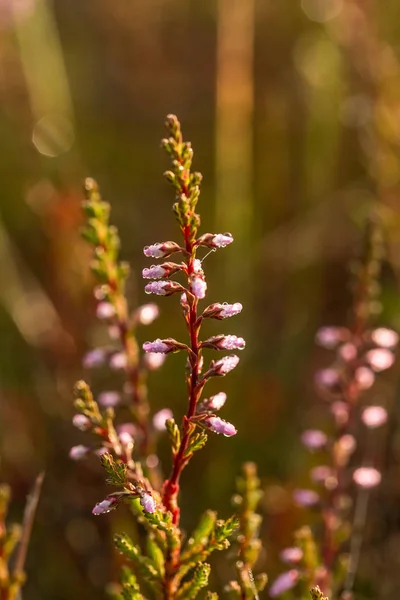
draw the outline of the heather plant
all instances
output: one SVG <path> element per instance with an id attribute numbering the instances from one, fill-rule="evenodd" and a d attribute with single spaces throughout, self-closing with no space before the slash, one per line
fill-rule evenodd
<path id="1" fill-rule="evenodd" d="M 298 505 L 315 510 L 321 519 L 315 534 L 307 525 L 295 533 L 295 545 L 282 551 L 281 559 L 292 567 L 279 576 L 269 590 L 272 598 L 293 589 L 293 597 L 308 598 L 308 591 L 312 585 L 318 584 L 324 594 L 335 599 L 351 600 L 367 512 L 369 494 L 381 481 L 381 470 L 373 449 L 377 447 L 373 442 L 377 429 L 385 425 L 389 414 L 386 407 L 370 401 L 366 392 L 372 388 L 377 374 L 390 368 L 394 362 L 394 352 L 398 343 L 398 335 L 394 330 L 374 325 L 381 309 L 379 298 L 379 280 L 384 249 L 381 227 L 372 219 L 367 229 L 365 253 L 364 258 L 352 264 L 354 300 L 350 327 L 323 327 L 317 332 L 316 341 L 321 346 L 336 353 L 333 365 L 316 373 L 316 387 L 318 395 L 326 404 L 330 417 L 326 430 L 308 428 L 301 436 L 302 443 L 310 451 L 317 454 L 319 463 L 312 468 L 310 477 L 316 489 L 296 489 L 293 498 Z"/>
<path id="2" fill-rule="evenodd" d="M 0 600 L 18 600 L 21 596 L 21 590 L 25 582 L 26 577 L 25 570 L 25 562 L 33 524 L 42 484 L 43 480 L 43 474 L 38 476 L 31 494 L 27 500 L 22 524 L 13 523 L 9 524 L 6 523 L 7 515 L 11 500 L 11 491 L 9 486 L 5 484 L 0 485 Z"/>
<path id="3" fill-rule="evenodd" d="M 171 160 L 171 169 L 164 174 L 175 190 L 174 212 L 182 238 L 181 242 L 170 241 L 152 244 L 144 248 L 145 257 L 167 260 L 143 269 L 143 278 L 153 280 L 145 286 L 145 293 L 162 296 L 179 295 L 182 314 L 188 333 L 188 342 L 179 341 L 171 337 L 145 342 L 141 353 L 135 334 L 136 326 L 151 321 L 159 310 L 152 304 L 141 307 L 130 315 L 126 295 L 127 266 L 119 260 L 119 239 L 116 229 L 109 224 L 110 205 L 103 201 L 93 179 L 86 182 L 87 199 L 84 206 L 88 221 L 83 235 L 94 248 L 92 269 L 97 282 L 95 293 L 98 317 L 106 320 L 111 340 L 110 346 L 89 351 L 84 360 L 85 367 L 110 367 L 124 372 L 123 398 L 119 392 L 102 392 L 96 400 L 88 384 L 80 380 L 75 387 L 75 405 L 77 412 L 72 422 L 80 429 L 92 433 L 97 441 L 96 446 L 79 445 L 71 449 L 71 458 L 80 459 L 92 453 L 99 454 L 110 485 L 118 488 L 94 507 L 93 513 L 99 515 L 115 509 L 122 503 L 128 504 L 137 522 L 146 533 L 144 544 L 135 542 L 123 532 L 115 535 L 115 544 L 129 563 L 122 568 L 120 589 L 114 595 L 119 599 L 162 598 L 166 600 L 195 598 L 200 590 L 207 587 L 211 568 L 206 561 L 214 551 L 227 549 L 233 534 L 238 531 L 233 557 L 236 563 L 238 581 L 227 586 L 231 597 L 246 598 L 256 596 L 266 583 L 266 576 L 253 577 L 252 569 L 260 549 L 258 537 L 259 518 L 255 511 L 259 498 L 259 485 L 254 466 L 247 465 L 239 482 L 236 504 L 239 513 L 222 521 L 214 511 L 206 511 L 190 536 L 186 536 L 180 526 L 180 483 L 182 474 L 196 452 L 205 446 L 209 432 L 229 437 L 237 433 L 235 426 L 217 415 L 227 399 L 223 391 L 206 398 L 203 394 L 206 385 L 213 378 L 225 376 L 237 366 L 239 358 L 235 353 L 205 362 L 205 351 L 236 351 L 245 349 L 245 341 L 239 336 L 221 334 L 203 338 L 199 335 L 208 319 L 224 320 L 242 312 L 241 303 L 214 303 L 201 310 L 200 302 L 206 298 L 207 286 L 203 265 L 204 255 L 233 243 L 232 234 L 197 234 L 201 219 L 195 211 L 200 192 L 201 175 L 191 170 L 193 155 L 191 144 L 183 141 L 179 122 L 175 116 L 169 115 L 166 122 L 168 137 L 161 142 Z M 151 419 L 146 387 L 147 372 L 161 364 L 166 355 L 178 352 L 186 353 L 187 407 L 180 424 L 176 423 L 166 408 Z M 157 453 L 157 429 L 167 429 L 171 444 L 172 462 L 169 476 L 162 482 Z M 125 407 L 130 407 L 133 423 L 118 424 L 118 415 Z M 182 262 L 171 262 L 169 258 L 180 253 Z M 169 278 L 182 275 L 181 283 Z"/>

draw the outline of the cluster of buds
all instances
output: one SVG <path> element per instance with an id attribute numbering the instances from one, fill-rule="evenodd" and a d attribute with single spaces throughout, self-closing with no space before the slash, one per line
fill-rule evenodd
<path id="1" fill-rule="evenodd" d="M 352 329 L 332 326 L 321 328 L 316 335 L 316 344 L 337 354 L 332 365 L 316 373 L 315 382 L 317 392 L 328 408 L 332 422 L 328 433 L 319 429 L 306 429 L 301 436 L 302 444 L 310 451 L 321 457 L 321 463 L 311 468 L 310 477 L 315 489 L 296 489 L 293 496 L 296 504 L 302 507 L 318 509 L 322 516 L 322 531 L 315 555 L 315 561 L 300 568 L 294 564 L 302 562 L 305 553 L 298 547 L 285 549 L 284 554 L 292 568 L 278 578 L 269 592 L 274 597 L 309 577 L 309 583 L 319 584 L 324 593 L 334 594 L 344 586 L 347 596 L 342 596 L 350 599 L 357 558 L 345 556 L 344 549 L 354 529 L 359 530 L 363 523 L 355 522 L 352 528 L 351 519 L 366 511 L 357 511 L 357 506 L 370 490 L 380 484 L 382 476 L 375 457 L 368 451 L 372 445 L 369 436 L 374 435 L 374 430 L 384 426 L 388 418 L 387 408 L 374 402 L 370 404 L 365 394 L 374 384 L 377 374 L 389 369 L 393 365 L 399 337 L 395 331 L 385 327 L 371 328 L 369 323 L 376 312 L 377 300 L 373 295 L 378 287 L 374 279 L 380 271 L 379 259 L 382 255 L 381 236 L 372 231 L 370 254 L 357 269 L 357 286 L 355 286 L 354 325 Z M 339 567 L 346 559 L 352 564 L 347 570 Z M 356 498 L 355 507 L 353 500 L 354 494 Z"/>

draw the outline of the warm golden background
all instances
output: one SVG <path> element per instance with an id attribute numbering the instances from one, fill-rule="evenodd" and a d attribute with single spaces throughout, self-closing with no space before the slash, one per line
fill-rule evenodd
<path id="1" fill-rule="evenodd" d="M 400 141 L 400 3 L 394 0 L 0 0 L 0 420 L 1 479 L 11 483 L 15 496 L 13 516 L 20 519 L 26 493 L 40 469 L 47 471 L 28 560 L 29 581 L 23 593 L 24 600 L 101 600 L 105 584 L 116 575 L 111 546 L 112 529 L 122 526 L 123 511 L 104 518 L 90 516 L 91 507 L 106 494 L 101 471 L 95 460 L 77 464 L 68 460 L 68 448 L 85 440 L 72 426 L 72 383 L 85 374 L 80 365 L 83 353 L 102 339 L 103 331 L 94 318 L 88 262 L 89 250 L 79 237 L 81 184 L 87 174 L 98 180 L 123 240 L 123 255 L 133 266 L 130 294 L 133 304 L 146 300 L 139 271 L 148 264 L 141 251 L 145 244 L 174 238 L 178 231 L 171 212 L 172 193 L 161 174 L 168 164 L 159 147 L 165 114 L 175 112 L 195 150 L 194 166 L 205 174 L 199 207 L 205 231 L 231 231 L 237 240 L 233 246 L 210 256 L 205 263 L 210 301 L 240 301 L 246 306 L 241 317 L 222 324 L 221 330 L 245 336 L 248 344 L 240 368 L 218 384 L 230 394 L 224 416 L 236 424 L 240 435 L 230 440 L 215 436 L 183 477 L 183 524 L 191 527 L 202 508 L 214 507 L 227 517 L 235 477 L 243 460 L 257 460 L 266 494 L 263 503 L 265 553 L 262 566 L 273 576 L 280 568 L 277 551 L 290 542 L 293 529 L 310 517 L 292 508 L 290 493 L 295 485 L 306 485 L 309 458 L 300 446 L 299 432 L 309 421 L 317 400 L 312 386 L 315 369 L 330 362 L 329 353 L 314 348 L 314 333 L 321 324 L 346 324 L 350 303 L 348 276 L 350 259 L 361 250 L 364 219 L 375 210 L 387 225 L 387 260 L 383 269 L 383 324 L 400 329 L 399 273 Z M 373 494 L 360 567 L 359 599 L 397 600 L 400 587 L 400 451 L 396 367 L 373 392 L 391 409 L 390 425 L 378 451 L 384 473 L 383 486 Z M 178 417 L 184 409 L 185 395 L 181 357 L 170 356 L 164 368 L 151 378 L 151 397 L 156 409 L 170 405 Z M 176 297 L 159 300 L 162 318 L 143 332 L 143 340 L 166 336 L 185 336 Z M 165 444 L 162 460 L 168 469 L 169 454 Z"/>

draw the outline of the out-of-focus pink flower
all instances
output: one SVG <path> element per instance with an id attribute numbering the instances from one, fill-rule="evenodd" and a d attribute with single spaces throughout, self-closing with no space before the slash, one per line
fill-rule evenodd
<path id="1" fill-rule="evenodd" d="M 213 375 L 221 376 L 225 375 L 234 369 L 237 365 L 239 361 L 239 357 L 235 355 L 230 355 L 220 359 L 217 361 L 215 361 L 209 371 Z"/>
<path id="2" fill-rule="evenodd" d="M 369 406 L 364 409 L 361 417 L 363 422 L 368 428 L 373 429 L 381 426 L 387 422 L 388 414 L 386 409 L 381 406 Z"/>
<path id="3" fill-rule="evenodd" d="M 173 414 L 171 410 L 167 408 L 164 408 L 154 414 L 153 419 L 153 425 L 156 430 L 161 432 L 166 430 L 166 421 L 173 418 Z"/>
<path id="4" fill-rule="evenodd" d="M 218 417 L 208 417 L 204 422 L 211 431 L 218 434 L 221 434 L 227 437 L 231 437 L 237 433 L 237 431 L 234 425 Z"/>
<path id="5" fill-rule="evenodd" d="M 286 563 L 291 564 L 296 564 L 300 562 L 303 557 L 303 552 L 300 548 L 296 547 L 287 547 L 281 551 L 280 556 L 281 560 Z"/>
<path id="6" fill-rule="evenodd" d="M 127 357 L 125 353 L 121 352 L 116 352 L 111 356 L 109 361 L 110 365 L 111 368 L 117 370 L 122 370 L 126 368 L 127 366 Z"/>
<path id="7" fill-rule="evenodd" d="M 316 505 L 319 501 L 319 497 L 318 493 L 312 490 L 306 489 L 298 489 L 293 492 L 293 498 L 296 504 L 303 507 L 310 507 Z"/>
<path id="8" fill-rule="evenodd" d="M 340 382 L 340 378 L 339 374 L 336 369 L 330 368 L 325 368 L 327 369 L 320 370 L 316 372 L 315 379 L 316 384 L 320 387 L 326 388 L 330 390 L 336 387 Z"/>
<path id="9" fill-rule="evenodd" d="M 379 328 L 371 331 L 371 338 L 374 343 L 378 346 L 385 348 L 394 348 L 398 344 L 399 338 L 397 332 L 387 328 Z"/>
<path id="10" fill-rule="evenodd" d="M 320 449 L 326 446 L 328 440 L 327 436 L 323 431 L 317 430 L 307 430 L 302 433 L 301 438 L 302 443 L 310 450 L 315 450 Z"/>
<path id="11" fill-rule="evenodd" d="M 343 341 L 348 337 L 349 331 L 344 328 L 332 326 L 322 327 L 317 331 L 316 338 L 316 343 L 321 346 L 328 349 L 334 349 L 339 343 Z"/>
<path id="12" fill-rule="evenodd" d="M 90 453 L 90 448 L 87 447 L 83 445 L 76 445 L 78 446 L 74 446 L 70 449 L 69 456 L 72 460 L 80 460 L 85 457 Z"/>
<path id="13" fill-rule="evenodd" d="M 118 392 L 114 391 L 105 391 L 101 393 L 100 393 L 97 399 L 98 403 L 102 406 L 106 408 L 111 407 L 115 407 L 120 401 L 120 395 Z"/>
<path id="14" fill-rule="evenodd" d="M 149 325 L 158 317 L 159 313 L 159 309 L 157 305 L 153 303 L 149 303 L 141 306 L 135 311 L 134 316 L 134 320 L 139 323 L 143 325 Z"/>
<path id="15" fill-rule="evenodd" d="M 328 466 L 324 465 L 319 465 L 315 467 L 310 471 L 310 476 L 312 480 L 316 483 L 325 483 L 326 480 L 330 477 L 332 477 L 333 473 L 332 469 Z"/>
<path id="16" fill-rule="evenodd" d="M 375 380 L 375 376 L 373 372 L 370 368 L 363 366 L 360 367 L 355 370 L 355 379 L 359 387 L 363 390 L 369 389 L 373 384 Z"/>
<path id="17" fill-rule="evenodd" d="M 121 431 L 119 434 L 119 439 L 121 444 L 126 447 L 131 448 L 133 447 L 134 443 L 134 441 L 132 435 L 127 431 Z"/>
<path id="18" fill-rule="evenodd" d="M 145 352 L 162 353 L 168 353 L 170 349 L 168 345 L 158 338 L 152 342 L 145 342 L 143 345 L 143 349 Z"/>
<path id="19" fill-rule="evenodd" d="M 143 492 L 140 498 L 140 503 L 144 511 L 148 513 L 154 513 L 156 510 L 156 504 L 150 492 Z"/>
<path id="20" fill-rule="evenodd" d="M 233 241 L 233 237 L 230 233 L 226 233 L 224 234 L 216 234 L 212 239 L 212 243 L 214 247 L 218 248 L 222 248 L 232 243 Z"/>
<path id="21" fill-rule="evenodd" d="M 274 598 L 281 595 L 287 591 L 294 588 L 298 582 L 300 577 L 299 571 L 295 569 L 291 569 L 291 570 L 283 573 L 277 577 L 269 589 L 269 593 L 270 597 Z"/>
<path id="22" fill-rule="evenodd" d="M 96 314 L 99 319 L 109 319 L 115 316 L 115 309 L 114 307 L 111 303 L 104 301 L 97 303 L 96 312 Z"/>
<path id="23" fill-rule="evenodd" d="M 84 368 L 93 368 L 98 367 L 104 365 L 106 358 L 106 353 L 104 349 L 100 348 L 96 348 L 86 353 L 83 359 L 83 364 Z"/>
<path id="24" fill-rule="evenodd" d="M 73 417 L 72 421 L 74 426 L 78 429 L 82 431 L 86 431 L 91 428 L 91 423 L 90 419 L 86 416 L 82 414 L 75 414 Z"/>
<path id="25" fill-rule="evenodd" d="M 207 408 L 210 410 L 216 411 L 221 409 L 224 405 L 226 401 L 227 397 L 226 393 L 224 392 L 220 392 L 215 395 L 209 398 L 207 402 Z"/>
<path id="26" fill-rule="evenodd" d="M 347 423 L 349 416 L 349 405 L 344 402 L 339 400 L 332 403 L 330 407 L 331 412 L 334 417 L 337 424 L 341 426 L 345 425 Z"/>
<path id="27" fill-rule="evenodd" d="M 378 372 L 385 370 L 389 368 L 393 365 L 394 360 L 394 356 L 392 352 L 384 348 L 369 350 L 366 355 L 366 359 L 372 369 Z"/>
<path id="28" fill-rule="evenodd" d="M 144 364 L 148 370 L 152 371 L 157 369 L 163 365 L 165 361 L 166 356 L 164 354 L 149 352 L 143 357 L 143 360 Z"/>
<path id="29" fill-rule="evenodd" d="M 381 480 L 381 473 L 376 469 L 372 467 L 360 467 L 354 471 L 353 475 L 353 479 L 356 484 L 361 487 L 368 489 L 376 486 L 380 484 Z"/>
<path id="30" fill-rule="evenodd" d="M 346 362 L 350 362 L 356 359 L 357 355 L 357 349 L 355 345 L 349 342 L 350 343 L 343 344 L 340 349 L 339 353 L 342 359 Z"/>

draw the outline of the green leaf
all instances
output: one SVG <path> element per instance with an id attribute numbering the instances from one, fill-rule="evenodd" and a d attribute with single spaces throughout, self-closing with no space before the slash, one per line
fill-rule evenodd
<path id="1" fill-rule="evenodd" d="M 188 541 L 187 546 L 189 548 L 200 544 L 204 546 L 213 532 L 217 521 L 217 513 L 211 510 L 207 510 L 201 517 L 199 522 Z"/>
<path id="2" fill-rule="evenodd" d="M 163 578 L 165 574 L 164 554 L 159 546 L 156 542 L 153 535 L 148 535 L 146 540 L 147 554 L 153 563 L 160 577 Z"/>
<path id="3" fill-rule="evenodd" d="M 181 437 L 179 428 L 174 420 L 175 419 L 167 419 L 165 425 L 171 441 L 172 452 L 174 456 L 178 452 L 180 445 L 181 441 Z"/>
<path id="4" fill-rule="evenodd" d="M 198 594 L 200 590 L 208 585 L 208 581 L 211 568 L 209 564 L 205 563 L 199 563 L 196 567 L 192 579 L 181 586 L 177 594 L 177 600 L 193 600 Z"/>
<path id="5" fill-rule="evenodd" d="M 135 570 L 136 574 L 142 578 L 148 588 L 157 595 L 161 594 L 161 581 L 160 576 L 153 564 L 153 562 L 147 557 L 143 556 L 139 549 L 126 534 L 115 534 L 114 539 L 115 545 L 122 554 L 131 561 Z"/>
<path id="6" fill-rule="evenodd" d="M 310 592 L 312 600 L 328 600 L 328 598 L 324 596 L 319 587 L 320 586 L 316 586 L 310 590 Z"/>
<path id="7" fill-rule="evenodd" d="M 193 436 L 192 437 L 190 441 L 187 449 L 185 453 L 185 457 L 187 457 L 204 447 L 207 441 L 208 437 L 206 433 L 203 430 Z"/>
<path id="8" fill-rule="evenodd" d="M 111 454 L 106 453 L 101 456 L 101 462 L 103 467 L 106 471 L 108 475 L 107 482 L 111 485 L 120 486 L 124 486 L 127 481 L 127 464 L 115 460 Z"/>

